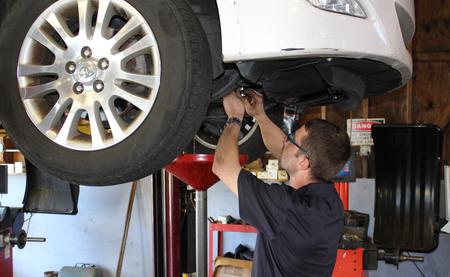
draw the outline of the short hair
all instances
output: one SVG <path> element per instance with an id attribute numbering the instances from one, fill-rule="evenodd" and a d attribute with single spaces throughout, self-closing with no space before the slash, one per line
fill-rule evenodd
<path id="1" fill-rule="evenodd" d="M 338 173 L 349 159 L 351 152 L 350 140 L 346 131 L 332 123 L 321 119 L 314 119 L 306 122 L 304 125 L 306 133 L 305 137 L 302 138 L 302 145 L 308 153 L 308 157 L 311 163 L 311 174 L 313 178 L 323 181 L 328 181 Z"/>

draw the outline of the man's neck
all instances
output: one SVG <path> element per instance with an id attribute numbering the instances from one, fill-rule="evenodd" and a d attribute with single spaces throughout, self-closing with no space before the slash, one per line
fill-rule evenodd
<path id="1" fill-rule="evenodd" d="M 294 188 L 294 189 L 298 189 L 309 184 L 317 182 L 317 181 L 310 177 L 309 174 L 298 174 L 296 175 L 290 176 L 290 180 L 289 182 L 290 186 Z"/>

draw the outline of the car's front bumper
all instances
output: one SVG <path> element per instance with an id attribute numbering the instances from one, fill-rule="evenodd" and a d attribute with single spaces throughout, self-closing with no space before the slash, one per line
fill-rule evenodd
<path id="1" fill-rule="evenodd" d="M 280 0 L 276 1 L 268 0 L 217 0 L 221 23 L 223 55 L 224 62 L 233 62 L 257 60 L 286 59 L 313 57 L 336 57 L 369 59 L 386 63 L 401 73 L 403 83 L 410 79 L 412 72 L 412 61 L 411 56 L 405 46 L 405 42 L 402 35 L 402 30 L 397 10 L 399 4 L 414 23 L 414 7 L 411 0 L 359 0 L 367 15 L 366 19 L 325 11 L 314 7 L 306 0 Z"/>

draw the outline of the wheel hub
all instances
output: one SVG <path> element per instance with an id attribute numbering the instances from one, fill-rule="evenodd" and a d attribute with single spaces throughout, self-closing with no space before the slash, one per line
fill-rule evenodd
<path id="1" fill-rule="evenodd" d="M 98 75 L 98 70 L 96 65 L 97 63 L 93 61 L 85 61 L 83 60 L 78 63 L 77 69 L 78 68 L 74 75 L 77 82 L 80 82 L 86 85 L 94 81 Z"/>

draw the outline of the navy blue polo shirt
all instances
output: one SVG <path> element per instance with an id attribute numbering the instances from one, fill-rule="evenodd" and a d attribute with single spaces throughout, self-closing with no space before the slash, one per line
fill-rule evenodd
<path id="1" fill-rule="evenodd" d="M 258 179 L 248 171 L 242 169 L 238 177 L 239 209 L 241 218 L 258 229 L 252 273 L 252 277 L 270 277 L 331 276 L 336 258 L 338 244 L 344 225 L 343 205 L 332 183 L 311 183 L 296 190 L 290 186 L 273 184 L 269 185 Z"/>

